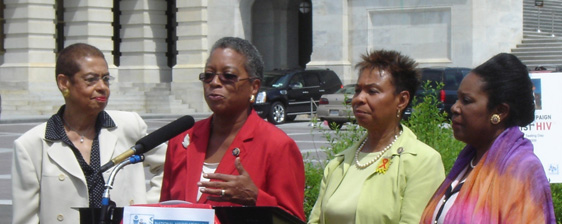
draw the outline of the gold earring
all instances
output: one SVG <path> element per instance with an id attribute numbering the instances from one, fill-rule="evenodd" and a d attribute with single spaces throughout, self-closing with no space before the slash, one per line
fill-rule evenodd
<path id="1" fill-rule="evenodd" d="M 398 119 L 400 116 L 400 109 L 398 109 L 396 116 Z"/>
<path id="2" fill-rule="evenodd" d="M 63 89 L 62 92 L 62 94 L 64 98 L 68 98 L 70 94 L 68 89 Z"/>
<path id="3" fill-rule="evenodd" d="M 493 114 L 491 117 L 490 122 L 491 120 L 491 123 L 495 125 L 500 123 L 501 119 L 499 115 L 497 114 Z"/>
<path id="4" fill-rule="evenodd" d="M 255 101 L 255 96 L 253 95 L 252 94 L 249 101 L 252 103 L 256 102 Z"/>

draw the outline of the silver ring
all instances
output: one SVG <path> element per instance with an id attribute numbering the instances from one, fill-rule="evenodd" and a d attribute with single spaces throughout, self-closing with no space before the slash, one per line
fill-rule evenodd
<path id="1" fill-rule="evenodd" d="M 225 194 L 225 189 L 221 189 L 221 196 L 222 198 Z"/>

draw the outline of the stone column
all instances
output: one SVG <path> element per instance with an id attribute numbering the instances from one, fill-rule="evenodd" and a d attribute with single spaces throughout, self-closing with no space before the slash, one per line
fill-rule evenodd
<path id="1" fill-rule="evenodd" d="M 477 0 L 469 1 L 472 5 L 472 23 L 473 43 L 472 47 L 473 55 L 473 66 L 479 65 L 498 53 L 503 52 L 509 52 L 520 43 L 523 37 L 523 1 L 517 0 L 495 1 Z"/>
<path id="2" fill-rule="evenodd" d="M 0 67 L 0 90 L 26 90 L 38 92 L 45 90 L 56 90 L 54 69 L 55 59 L 55 54 L 53 49 L 55 49 L 55 26 L 54 22 L 55 18 L 55 14 L 54 1 L 32 0 L 25 1 L 11 0 L 4 0 L 5 8 L 4 14 L 5 18 L 4 30 L 5 38 L 4 46 L 6 50 L 4 57 L 4 62 Z M 54 85 L 45 85 L 45 83 L 51 83 Z"/>
<path id="3" fill-rule="evenodd" d="M 168 66 L 166 57 L 167 47 L 166 39 L 167 35 L 166 27 L 167 19 L 166 14 L 167 4 L 165 0 L 122 0 L 120 5 L 121 11 L 120 22 L 122 26 L 121 33 L 122 42 L 121 43 L 121 55 L 119 68 L 120 82 L 151 83 L 162 83 L 171 82 L 171 70 Z M 185 1 L 178 1 L 178 3 Z"/>
<path id="4" fill-rule="evenodd" d="M 177 6 L 178 10 L 177 17 L 177 35 L 178 39 L 177 44 L 177 63 L 174 67 L 172 73 L 172 92 L 178 96 L 198 112 L 208 112 L 209 110 L 204 100 L 203 95 L 202 85 L 198 78 L 198 74 L 202 72 L 204 68 L 206 59 L 208 55 L 208 47 L 207 8 L 207 0 L 191 0 L 189 1 L 177 1 Z"/>
<path id="5" fill-rule="evenodd" d="M 353 73 L 350 62 L 349 51 L 350 44 L 348 38 L 349 29 L 348 26 L 348 1 L 336 1 L 312 0 L 313 26 L 313 49 L 311 57 L 311 61 L 307 64 L 307 67 L 325 67 L 334 70 L 340 77 L 343 82 L 347 84 L 356 80 L 352 77 Z"/>
<path id="6" fill-rule="evenodd" d="M 109 71 L 112 76 L 118 77 L 118 71 L 114 63 L 114 59 L 112 54 L 113 48 L 113 28 L 112 24 L 113 20 L 113 14 L 112 10 L 113 6 L 113 1 L 85 0 L 81 0 L 77 1 L 73 0 L 64 0 L 64 18 L 65 24 L 64 28 L 65 46 L 80 42 L 90 44 L 100 49 L 104 54 L 109 67 Z"/>

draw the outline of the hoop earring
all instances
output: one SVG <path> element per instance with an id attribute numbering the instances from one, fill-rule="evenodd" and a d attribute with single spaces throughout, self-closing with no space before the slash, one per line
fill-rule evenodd
<path id="1" fill-rule="evenodd" d="M 68 98 L 70 94 L 68 89 L 63 89 L 62 92 L 62 94 L 64 98 Z"/>
<path id="2" fill-rule="evenodd" d="M 255 101 L 255 96 L 253 95 L 251 95 L 249 102 L 252 103 L 256 102 Z"/>
<path id="3" fill-rule="evenodd" d="M 496 125 L 500 123 L 501 119 L 499 115 L 498 114 L 494 114 L 492 115 L 490 120 L 492 124 Z"/>

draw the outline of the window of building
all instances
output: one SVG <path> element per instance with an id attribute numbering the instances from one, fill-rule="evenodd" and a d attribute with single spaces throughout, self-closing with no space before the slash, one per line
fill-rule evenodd
<path id="1" fill-rule="evenodd" d="M 55 29 L 56 52 L 57 54 L 64 49 L 64 20 L 64 0 L 57 0 L 55 1 L 56 15 L 56 31 Z"/>
<path id="2" fill-rule="evenodd" d="M 114 58 L 114 65 L 119 67 L 120 63 L 120 59 L 121 53 L 120 48 L 120 44 L 122 40 L 120 36 L 121 25 L 120 20 L 121 11 L 120 8 L 120 0 L 113 0 L 113 9 L 112 7 L 113 19 L 112 25 L 113 27 L 113 38 L 112 36 L 113 44 L 113 49 L 112 53 Z"/>
<path id="3" fill-rule="evenodd" d="M 166 40 L 168 48 L 166 54 L 168 60 L 168 65 L 171 69 L 177 62 L 177 35 L 176 31 L 177 27 L 177 22 L 176 17 L 177 11 L 176 0 L 167 0 L 167 12 L 166 10 L 167 22 L 166 26 L 167 32 L 167 36 Z"/>
<path id="4" fill-rule="evenodd" d="M 4 15 L 4 8 L 5 10 L 4 1 L 2 0 L 0 0 L 0 55 L 2 55 L 5 53 L 4 44 L 5 35 L 4 34 L 4 22 L 5 24 Z"/>

